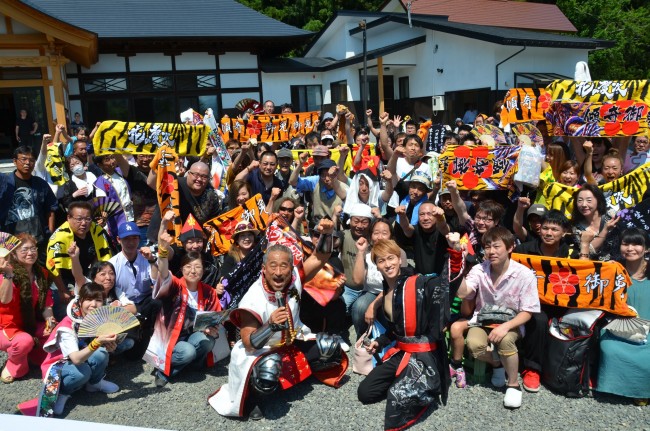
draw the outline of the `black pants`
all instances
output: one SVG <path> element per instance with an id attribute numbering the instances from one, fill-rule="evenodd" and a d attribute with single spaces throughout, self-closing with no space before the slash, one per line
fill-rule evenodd
<path id="1" fill-rule="evenodd" d="M 138 315 L 140 321 L 139 336 L 135 337 L 135 344 L 133 348 L 125 352 L 125 357 L 130 360 L 138 360 L 142 358 L 148 346 L 151 337 L 153 333 L 154 325 L 158 315 L 162 307 L 162 301 L 148 297 L 139 303 L 135 304 Z"/>
<path id="2" fill-rule="evenodd" d="M 358 388 L 358 399 L 364 404 L 368 404 L 378 402 L 385 399 L 389 388 L 393 383 L 396 377 L 396 372 L 404 353 L 397 353 L 388 360 L 375 367 L 361 383 Z"/>
<path id="3" fill-rule="evenodd" d="M 301 297 L 300 314 L 301 321 L 309 327 L 313 333 L 324 332 L 332 334 L 340 334 L 346 330 L 346 317 L 345 304 L 341 298 L 331 301 L 324 307 L 317 302 L 308 294 L 304 292 Z"/>
<path id="4" fill-rule="evenodd" d="M 549 306 L 542 306 L 540 313 L 533 313 L 531 318 L 525 325 L 525 335 L 521 341 L 520 367 L 524 369 L 530 369 L 541 373 L 546 349 L 546 344 L 549 328 L 549 319 L 561 316 L 566 312 L 566 309 Z"/>

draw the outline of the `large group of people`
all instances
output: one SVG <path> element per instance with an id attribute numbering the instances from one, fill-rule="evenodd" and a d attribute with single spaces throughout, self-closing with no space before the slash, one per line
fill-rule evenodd
<path id="1" fill-rule="evenodd" d="M 451 383 L 462 389 L 470 382 L 464 364 L 470 356 L 491 366 L 493 387 L 505 388 L 504 407 L 520 408 L 524 391 L 536 392 L 540 389 L 549 319 L 567 312 L 541 303 L 534 271 L 511 258 L 512 253 L 603 262 L 618 260 L 632 279 L 626 298 L 640 318 L 650 319 L 649 233 L 640 229 L 621 229 L 618 217 L 608 209 L 601 187 L 640 167 L 649 157 L 648 134 L 624 139 L 546 139 L 538 148 L 541 160 L 539 189 L 526 188 L 512 200 L 506 191 L 462 190 L 457 181 L 444 181 L 430 162 L 441 155 L 427 151 L 416 122 L 367 111 L 361 122 L 343 107 L 338 113 L 324 112 L 313 131 L 286 142 L 227 141 L 224 146 L 233 160 L 223 177 L 226 193 L 211 186 L 212 147 L 202 157 L 180 157 L 177 165 L 179 205 L 176 211 L 158 206 L 153 154 L 92 154 L 92 136 L 77 117 L 74 131 L 57 124 L 55 136 L 45 135 L 37 154 L 25 144 L 14 151 L 15 172 L 0 175 L 0 231 L 15 235 L 21 244 L 0 262 L 0 349 L 8 354 L 0 379 L 6 385 L 26 376 L 30 363 L 41 366 L 45 381 L 57 368 L 61 379 L 52 414 L 61 415 L 70 396 L 80 389 L 113 393 L 121 389 L 103 377 L 110 360 L 146 360 L 156 368 L 154 382 L 159 388 L 181 377 L 185 368 L 200 368 L 230 354 L 228 382 L 211 395 L 208 402 L 221 416 L 263 418 L 264 396 L 288 388 L 313 375 L 326 384 L 337 388 L 350 363 L 346 354 L 354 347 L 375 358 L 375 365 L 358 387 L 358 399 L 365 404 L 387 399 L 385 428 L 402 429 L 414 423 L 429 406 L 446 401 Z M 650 350 L 647 344 L 631 343 L 602 330 L 599 367 L 592 370 L 593 390 L 621 395 L 643 406 L 650 397 Z M 218 257 L 212 251 L 205 222 L 242 205 L 259 193 L 268 213 L 284 218 L 295 236 L 312 245 L 313 253 L 297 260 L 295 250 L 279 243 L 268 245 L 259 269 L 249 259 L 265 232 L 245 217 L 232 230 L 230 251 Z M 136 330 L 86 339 L 77 332 L 87 313 L 102 306 L 123 307 L 141 322 Z M 484 145 L 472 132 L 476 123 L 498 125 L 498 117 L 469 112 L 444 134 L 444 145 Z M 326 305 L 318 302 L 303 288 L 328 264 L 345 281 Z M 540 187 L 553 181 L 575 188 L 571 216 L 546 206 Z M 228 276 L 243 264 L 259 275 L 233 308 Z M 198 314 L 229 310 L 226 321 L 195 331 Z M 376 326 L 381 335 L 351 348 L 351 331 L 359 338 Z M 485 325 L 481 317 L 495 310 L 505 319 Z M 175 219 L 183 221 L 180 235 L 175 239 L 168 228 Z M 266 100 L 263 110 L 272 115 L 276 105 Z M 28 120 L 16 132 L 22 139 Z M 281 112 L 293 112 L 287 103 Z"/>

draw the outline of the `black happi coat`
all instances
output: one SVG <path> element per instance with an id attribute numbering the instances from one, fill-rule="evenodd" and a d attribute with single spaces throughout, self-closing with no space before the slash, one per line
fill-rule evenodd
<path id="1" fill-rule="evenodd" d="M 434 403 L 446 403 L 451 379 L 449 374 L 447 352 L 444 329 L 449 324 L 450 308 L 450 289 L 448 264 L 446 264 L 441 276 L 407 275 L 400 275 L 393 293 L 393 321 L 389 323 L 386 333 L 377 339 L 381 346 L 388 344 L 392 340 L 397 340 L 397 345 L 389 350 L 384 357 L 384 361 L 397 361 L 399 364 L 394 382 L 388 390 L 385 414 L 385 430 L 399 430 L 411 425 Z M 384 282 L 384 294 L 389 289 Z M 453 284 L 460 284 L 460 276 Z M 458 290 L 455 285 L 452 291 Z"/>

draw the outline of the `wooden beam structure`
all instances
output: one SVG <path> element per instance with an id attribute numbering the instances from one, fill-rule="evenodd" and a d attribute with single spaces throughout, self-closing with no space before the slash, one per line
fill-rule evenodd
<path id="1" fill-rule="evenodd" d="M 383 66 L 383 57 L 377 57 L 378 80 L 378 87 L 379 109 L 379 113 L 376 115 L 381 115 L 385 111 L 384 98 L 383 71 L 384 73 Z"/>
<path id="2" fill-rule="evenodd" d="M 36 56 L 0 57 L 0 67 L 36 67 L 59 66 L 67 64 L 70 60 L 61 56 L 52 55 L 50 56 Z"/>

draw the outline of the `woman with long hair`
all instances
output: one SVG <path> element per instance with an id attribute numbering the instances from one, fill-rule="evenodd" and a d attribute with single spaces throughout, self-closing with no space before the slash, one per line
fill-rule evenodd
<path id="1" fill-rule="evenodd" d="M 60 415 L 71 395 L 85 386 L 86 391 L 91 392 L 115 393 L 120 390 L 117 385 L 104 379 L 105 373 L 109 360 L 109 353 L 115 350 L 117 346 L 117 334 L 99 336 L 91 340 L 78 337 L 78 331 L 83 319 L 92 311 L 104 305 L 105 296 L 103 287 L 95 283 L 85 283 L 80 287 L 78 296 L 69 304 L 66 317 L 57 325 L 43 348 L 48 354 L 41 367 L 44 380 L 48 385 L 56 369 L 60 374 L 58 394 L 53 409 L 54 415 Z"/>
<path id="2" fill-rule="evenodd" d="M 251 186 L 247 181 L 243 180 L 235 180 L 229 187 L 229 198 L 228 211 L 238 207 L 243 204 L 249 199 L 253 196 Z"/>
<path id="3" fill-rule="evenodd" d="M 648 382 L 650 378 L 650 344 L 636 344 L 616 337 L 604 330 L 600 339 L 600 354 L 597 391 L 615 394 L 633 399 L 636 405 L 647 405 L 650 397 L 650 386 Z M 620 251 L 622 258 L 622 262 L 630 276 L 632 284 L 627 291 L 627 304 L 635 309 L 641 319 L 650 320 L 650 266 L 648 262 L 648 253 L 650 253 L 650 239 L 647 232 L 636 228 L 624 230 L 621 235 Z"/>
<path id="4" fill-rule="evenodd" d="M 164 387 L 168 382 L 170 377 L 174 377 L 190 364 L 198 366 L 204 364 L 208 355 L 212 351 L 216 339 L 219 335 L 217 327 L 209 327 L 200 331 L 194 331 L 194 323 L 197 313 L 208 311 L 219 311 L 221 308 L 216 290 L 201 281 L 204 268 L 201 254 L 197 252 L 190 252 L 184 255 L 181 261 L 182 277 L 178 278 L 172 275 L 168 268 L 168 255 L 173 239 L 167 232 L 161 231 L 158 238 L 159 251 L 158 260 L 159 276 L 153 291 L 153 299 L 162 299 L 163 305 L 154 327 L 154 333 L 144 358 L 157 368 L 155 380 L 156 387 Z"/>
<path id="5" fill-rule="evenodd" d="M 8 258 L 0 258 L 0 315 L 0 350 L 7 352 L 8 360 L 0 376 L 2 383 L 10 383 L 28 373 L 30 361 L 40 366 L 45 356 L 41 346 L 45 342 L 56 325 L 52 310 L 53 302 L 52 294 L 49 288 L 52 281 L 51 273 L 37 263 L 38 252 L 35 238 L 27 233 L 22 233 L 16 236 L 22 242 Z"/>

